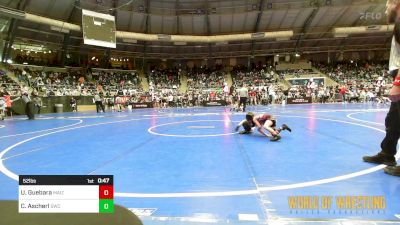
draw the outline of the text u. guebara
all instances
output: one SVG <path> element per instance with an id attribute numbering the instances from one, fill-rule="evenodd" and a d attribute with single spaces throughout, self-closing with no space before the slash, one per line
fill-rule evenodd
<path id="1" fill-rule="evenodd" d="M 19 191 L 21 192 L 20 194 L 21 196 L 26 195 L 45 195 L 49 196 L 54 195 L 64 195 L 64 191 L 55 191 L 39 190 L 23 190 Z"/>
<path id="2" fill-rule="evenodd" d="M 332 209 L 343 210 L 382 210 L 386 209 L 386 200 L 384 196 L 288 196 L 288 204 L 290 209 L 305 210 L 328 210 Z"/>

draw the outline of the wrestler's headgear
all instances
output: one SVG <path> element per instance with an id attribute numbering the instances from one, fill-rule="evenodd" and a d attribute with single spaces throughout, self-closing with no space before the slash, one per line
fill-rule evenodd
<path id="1" fill-rule="evenodd" d="M 253 120 L 254 116 L 254 113 L 250 112 L 246 114 L 246 120 L 249 120 L 247 121 L 252 120 Z"/>

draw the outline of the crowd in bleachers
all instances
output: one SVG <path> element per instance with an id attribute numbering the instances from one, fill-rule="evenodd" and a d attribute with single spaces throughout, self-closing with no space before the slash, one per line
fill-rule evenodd
<path id="1" fill-rule="evenodd" d="M 181 82 L 180 83 L 181 75 L 182 71 L 176 68 L 172 69 L 166 69 L 154 68 L 148 73 L 149 89 L 149 96 L 151 96 L 151 100 L 159 107 L 171 107 L 177 104 L 171 104 L 177 102 L 179 97 Z"/>
<path id="2" fill-rule="evenodd" d="M 341 100 L 344 101 L 358 102 L 379 101 L 384 100 L 390 89 L 391 85 L 391 79 L 388 75 L 388 70 L 387 63 L 382 64 L 378 63 L 363 63 L 351 61 L 347 63 L 331 64 L 315 64 L 314 66 L 320 71 L 338 83 L 339 85 L 335 87 L 317 87 L 313 96 L 314 98 L 318 99 L 321 93 L 329 93 L 329 96 L 333 98 L 335 94 L 341 95 Z M 337 99 L 332 99 L 332 101 L 336 101 Z"/>
<path id="3" fill-rule="evenodd" d="M 311 97 L 314 102 L 335 102 L 340 100 L 354 102 L 362 102 L 373 101 L 377 99 L 383 99 L 390 87 L 390 80 L 387 74 L 387 67 L 383 64 L 372 64 L 351 62 L 332 65 L 322 64 L 315 64 L 314 67 L 337 82 L 338 86 L 315 85 L 311 86 L 307 84 L 301 85 L 292 85 L 289 89 L 279 81 L 286 75 L 290 74 L 298 77 L 317 72 L 310 70 L 275 71 L 272 67 L 264 65 L 249 69 L 243 66 L 233 68 L 231 72 L 233 87 L 227 87 L 227 70 L 219 67 L 213 69 L 203 68 L 182 70 L 178 69 L 152 69 L 147 74 L 150 90 L 147 92 L 143 90 L 139 73 L 132 71 L 108 70 L 101 69 L 86 71 L 75 69 L 48 71 L 28 67 L 8 68 L 14 73 L 20 84 L 15 82 L 6 76 L 4 71 L 0 71 L 0 88 L 2 92 L 17 96 L 28 88 L 41 96 L 93 96 L 100 93 L 108 105 L 113 105 L 116 96 L 129 96 L 124 100 L 124 104 L 130 103 L 153 102 L 156 107 L 178 107 L 201 106 L 203 101 L 212 101 L 223 100 L 236 105 L 238 97 L 237 90 L 245 85 L 249 91 L 248 104 L 253 105 L 279 104 L 285 102 L 290 98 L 302 98 Z M 188 80 L 187 93 L 181 93 L 181 76 L 186 76 Z M 377 85 L 378 79 L 381 85 Z M 27 88 L 21 88 L 21 85 Z"/>
<path id="4" fill-rule="evenodd" d="M 225 77 L 225 72 L 221 70 L 220 70 L 201 69 L 203 70 L 191 71 L 187 72 L 188 84 L 188 88 L 193 90 L 196 89 L 202 89 L 219 88 L 223 87 L 226 82 Z"/>
<path id="5" fill-rule="evenodd" d="M 202 102 L 205 101 L 228 100 L 227 96 L 225 96 L 219 89 L 218 91 L 214 90 L 206 91 L 194 90 L 190 90 L 185 93 L 181 93 L 177 91 L 175 92 L 169 91 L 171 92 L 156 92 L 153 96 L 153 102 L 155 103 L 155 107 L 165 108 L 168 107 L 185 107 L 202 106 Z"/>
<path id="6" fill-rule="evenodd" d="M 27 87 L 31 88 L 40 94 L 46 96 L 77 96 L 84 95 L 82 96 L 92 95 L 95 91 L 95 87 L 92 83 L 88 82 L 86 77 L 79 71 L 47 71 L 26 67 L 24 68 L 14 68 L 13 71 L 15 75 L 21 83 L 25 84 Z"/>
<path id="7" fill-rule="evenodd" d="M 253 87 L 249 86 L 248 88 L 249 94 L 248 101 L 248 105 L 261 105 L 276 104 L 280 104 L 286 99 L 286 95 L 284 87 L 283 87 L 277 83 L 272 83 L 267 86 Z M 235 89 L 232 94 L 232 102 L 233 104 L 237 103 L 237 102 L 239 98 L 237 91 L 237 89 Z"/>
<path id="8" fill-rule="evenodd" d="M 166 89 L 164 88 L 171 89 L 178 89 L 180 86 L 181 70 L 175 68 L 173 69 L 155 69 L 151 70 L 148 74 L 148 79 L 149 83 L 153 85 L 159 89 Z"/>
<path id="9" fill-rule="evenodd" d="M 115 96 L 120 91 L 125 96 L 132 95 L 143 92 L 142 86 L 141 85 L 141 81 L 137 72 L 117 71 L 109 71 L 102 70 L 96 71 L 91 73 L 92 78 L 96 86 L 96 91 L 100 92 L 104 92 L 108 96 Z"/>
<path id="10" fill-rule="evenodd" d="M 225 78 L 225 73 L 220 69 L 209 69 L 205 67 L 195 68 L 184 71 L 176 69 L 168 70 L 152 70 L 149 75 L 150 94 L 151 94 L 153 100 L 157 107 L 173 107 L 177 106 L 179 107 L 200 106 L 203 101 L 207 101 L 224 99 L 225 97 L 222 91 L 223 88 L 226 83 Z M 180 80 L 183 72 L 187 78 L 187 93 L 181 93 L 180 87 L 181 85 Z"/>
<path id="11" fill-rule="evenodd" d="M 249 92 L 248 105 L 262 105 L 280 103 L 284 100 L 284 88 L 279 84 L 279 80 L 278 75 L 274 69 L 265 65 L 259 65 L 257 66 L 253 66 L 250 68 L 243 66 L 238 66 L 234 67 L 231 73 L 233 81 L 233 87 L 231 90 L 231 101 L 233 104 L 237 103 L 237 99 L 239 98 L 237 94 L 237 89 L 244 86 L 248 88 Z"/>
<path id="12" fill-rule="evenodd" d="M 269 84 L 278 82 L 278 78 L 276 76 L 276 72 L 271 68 L 265 66 L 261 68 L 248 69 L 245 67 L 236 67 L 231 71 L 233 81 L 235 87 L 245 84 L 249 86 L 254 86 L 258 87 L 262 86 L 266 86 Z"/>
<path id="13" fill-rule="evenodd" d="M 8 77 L 5 70 L 0 70 L 0 95 L 4 96 L 5 95 L 18 95 L 20 92 L 20 85 L 16 82 L 12 80 L 12 79 Z"/>
<path id="14" fill-rule="evenodd" d="M 143 91 L 141 86 L 139 77 L 136 72 L 116 71 L 98 70 L 100 71 L 91 71 L 84 75 L 80 70 L 54 71 L 49 71 L 30 69 L 29 67 L 22 68 L 11 68 L 19 82 L 28 88 L 31 88 L 42 96 L 91 96 L 99 92 L 103 92 L 108 95 L 115 95 L 120 89 L 124 95 L 128 95 Z M 21 88 L 15 86 L 14 91 Z"/>
<path id="15" fill-rule="evenodd" d="M 375 64 L 352 62 L 347 63 L 331 64 L 315 64 L 316 68 L 337 82 L 341 83 L 342 82 L 348 83 L 359 82 L 359 83 L 364 82 L 368 82 L 373 81 L 380 77 L 388 78 L 387 75 L 388 68 L 386 64 Z"/>

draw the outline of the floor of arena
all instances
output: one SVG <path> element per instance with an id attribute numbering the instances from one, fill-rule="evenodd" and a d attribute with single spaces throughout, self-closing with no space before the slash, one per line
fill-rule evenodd
<path id="1" fill-rule="evenodd" d="M 21 116 L 0 123 L 0 200 L 18 199 L 18 188 L 17 179 L 19 174 L 114 174 L 115 203 L 125 206 L 140 215 L 145 224 L 190 224 L 199 222 L 225 224 L 299 224 L 307 222 L 337 224 L 390 224 L 400 220 L 400 179 L 384 174 L 383 167 L 362 162 L 362 156 L 376 154 L 384 134 L 384 120 L 388 107 L 369 104 L 329 104 L 325 105 L 300 105 L 249 107 L 247 111 L 271 113 L 278 116 L 278 124 L 286 123 L 293 129 L 293 133 L 283 133 L 281 142 L 271 142 L 257 133 L 250 135 L 239 135 L 233 132 L 237 122 L 243 119 L 244 113 L 231 113 L 229 108 L 155 109 L 140 110 L 118 113 L 71 113 L 43 115 L 30 122 Z M 386 209 L 376 210 L 329 209 L 306 210 L 289 208 L 288 197 L 295 196 L 330 196 L 334 198 L 340 196 L 385 196 Z"/>

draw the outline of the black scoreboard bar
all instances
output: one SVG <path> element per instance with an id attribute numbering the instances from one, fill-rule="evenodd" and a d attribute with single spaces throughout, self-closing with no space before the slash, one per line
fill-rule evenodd
<path id="1" fill-rule="evenodd" d="M 19 175 L 19 185 L 113 185 L 113 175 Z"/>

